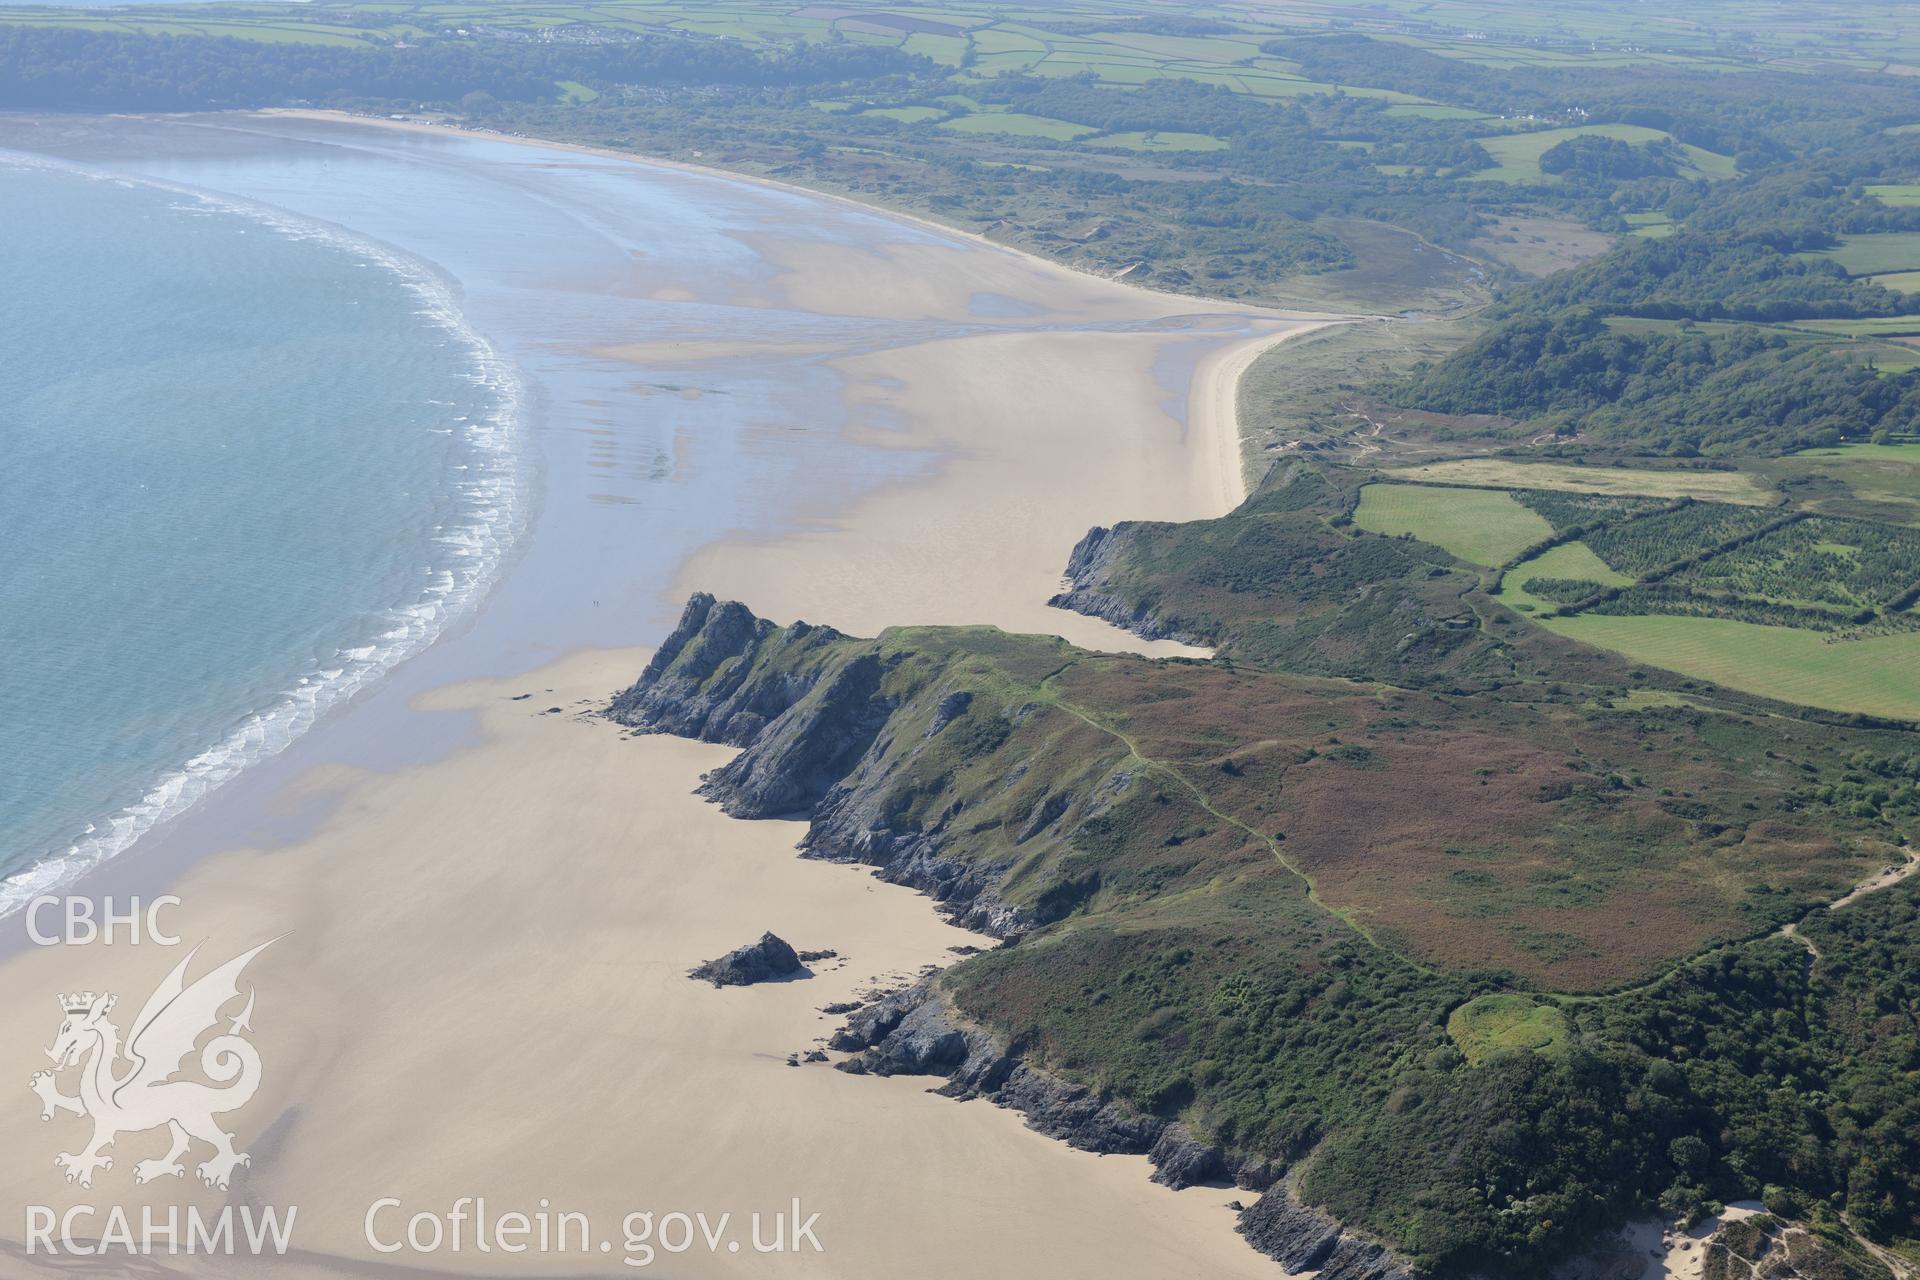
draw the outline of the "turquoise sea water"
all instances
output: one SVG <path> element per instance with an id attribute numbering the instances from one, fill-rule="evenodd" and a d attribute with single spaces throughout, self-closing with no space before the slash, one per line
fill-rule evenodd
<path id="1" fill-rule="evenodd" d="M 280 749 L 327 708 L 424 645 L 487 588 L 520 521 L 517 375 L 462 321 L 442 280 L 420 264 L 322 225 L 251 205 L 0 155 L 0 546 L 0 903 L 0 915 L 75 868 L 105 859 L 251 762 Z"/>

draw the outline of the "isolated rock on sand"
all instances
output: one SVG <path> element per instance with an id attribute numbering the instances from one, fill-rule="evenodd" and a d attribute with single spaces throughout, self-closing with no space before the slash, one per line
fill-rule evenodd
<path id="1" fill-rule="evenodd" d="M 711 981 L 714 986 L 745 985 L 787 977 L 805 970 L 799 956 L 789 944 L 771 932 L 765 932 L 757 942 L 735 949 L 723 957 L 703 963 L 689 972 L 689 977 Z"/>

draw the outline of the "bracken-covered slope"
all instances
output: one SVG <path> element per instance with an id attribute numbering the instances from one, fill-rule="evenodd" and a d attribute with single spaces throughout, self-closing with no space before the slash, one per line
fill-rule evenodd
<path id="1" fill-rule="evenodd" d="M 1860 1019 L 1855 965 L 1879 998 L 1909 999 L 1900 953 L 1837 937 L 1810 971 L 1798 942 L 1767 937 L 1901 855 L 1895 826 L 1835 801 L 1858 762 L 1903 750 L 1904 736 L 1669 703 L 1635 690 L 1624 668 L 1595 659 L 1619 684 L 1535 681 L 1525 647 L 1492 635 L 1478 613 L 1463 642 L 1425 649 L 1446 674 L 1432 685 L 1326 677 L 1086 654 L 1057 640 L 967 628 L 900 629 L 866 641 L 815 626 L 773 627 L 737 605 L 697 595 L 640 680 L 610 708 L 622 723 L 743 746 L 740 756 L 705 779 L 704 792 L 738 816 L 808 815 L 807 856 L 857 861 L 930 894 L 953 917 L 1011 942 L 944 974 L 938 996 L 1003 1053 L 1215 1151 L 1193 1167 L 1297 1173 L 1249 1213 L 1248 1236 L 1298 1262 L 1304 1232 L 1297 1199 L 1394 1248 L 1373 1261 L 1440 1274 L 1530 1274 L 1629 1212 L 1782 1188 L 1911 1230 L 1913 1139 L 1897 1122 L 1912 1088 L 1876 1088 L 1854 1065 L 1864 1056 L 1912 1072 L 1920 1041 L 1910 1018 Z M 1737 1027 L 1701 1023 L 1699 975 L 1752 974 L 1755 1014 Z M 1424 582 L 1467 576 L 1403 546 Z M 1912 928 L 1914 896 L 1896 889 L 1874 903 Z M 1351 610 L 1359 582 L 1328 594 L 1328 611 Z M 1405 666 L 1390 644 L 1351 650 Z M 1797 1040 L 1786 1027 L 1833 1027 Z"/>

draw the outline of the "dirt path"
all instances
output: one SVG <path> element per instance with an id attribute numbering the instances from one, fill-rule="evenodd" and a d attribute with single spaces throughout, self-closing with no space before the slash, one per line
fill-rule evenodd
<path id="1" fill-rule="evenodd" d="M 1890 888 L 1920 871 L 1920 857 L 1909 854 L 1906 863 L 1887 867 L 1874 876 L 1856 885 L 1846 894 L 1826 905 L 1825 910 L 1838 910 L 1870 894 Z M 1803 916 L 1800 920 L 1783 925 L 1777 935 L 1796 941 L 1806 948 L 1813 964 L 1824 958 L 1815 943 L 1799 931 L 1799 925 L 1807 918 Z"/>
<path id="2" fill-rule="evenodd" d="M 1322 899 L 1311 876 L 1284 853 L 1276 842 L 1252 825 L 1214 805 L 1209 795 L 1172 763 L 1146 755 L 1133 738 L 1087 710 L 1060 699 L 1045 688 L 1045 680 L 1041 690 L 1051 704 L 1120 741 L 1139 764 L 1165 776 L 1183 789 L 1202 810 L 1265 844 L 1277 862 L 1302 881 L 1313 904 L 1348 926 L 1373 947 L 1423 973 L 1434 974 L 1434 970 L 1383 944 L 1348 913 Z M 1775 935 L 1796 941 L 1810 953 L 1809 970 L 1823 958 L 1816 945 L 1798 930 L 1814 909 L 1838 910 L 1870 894 L 1883 891 L 1920 872 L 1920 857 L 1909 852 L 1905 863 L 1893 865 L 1854 886 L 1845 894 L 1822 907 L 1812 908 L 1801 917 L 1780 927 Z M 1612 1000 L 1644 991 L 1669 978 L 1679 968 L 1696 961 L 1707 952 L 1690 955 L 1668 971 L 1632 987 L 1602 995 L 1574 995 L 1541 993 L 1543 997 L 1568 1002 Z"/>

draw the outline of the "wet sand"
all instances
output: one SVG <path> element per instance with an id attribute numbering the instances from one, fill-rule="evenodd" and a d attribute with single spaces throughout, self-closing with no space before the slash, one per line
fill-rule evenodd
<path id="1" fill-rule="evenodd" d="M 60 1183 L 51 1159 L 85 1140 L 74 1117 L 42 1123 L 25 1084 L 58 1023 L 57 992 L 117 990 L 123 1024 L 179 953 L 163 946 L 31 949 L 0 964 L 0 1074 L 20 1081 L 15 1107 L 0 1110 L 0 1198 L 8 1205 L 298 1205 L 294 1275 L 382 1274 L 395 1265 L 470 1275 L 622 1274 L 619 1223 L 628 1212 L 770 1213 L 797 1198 L 819 1217 L 820 1255 L 692 1250 L 654 1264 L 669 1275 L 1274 1275 L 1232 1232 L 1231 1190 L 1150 1186 L 1144 1159 L 1092 1157 L 1028 1132 L 1014 1114 L 926 1095 L 926 1081 L 854 1079 L 820 1064 L 786 1065 L 836 1025 L 819 1007 L 952 959 L 951 946 L 989 943 L 941 923 L 925 899 L 859 871 L 798 860 L 795 822 L 736 823 L 688 793 L 725 749 L 624 733 L 587 713 L 638 674 L 646 652 L 578 648 L 526 674 L 464 681 L 413 695 L 407 716 L 450 744 L 416 764 L 347 757 L 278 782 L 265 804 L 315 814 L 283 842 L 216 841 L 165 882 L 184 901 L 169 921 L 211 964 L 282 934 L 251 968 L 264 1088 L 230 1123 L 254 1159 L 228 1194 L 171 1179 L 136 1189 L 129 1166 L 164 1149 L 162 1134 L 127 1135 L 91 1191 Z M 845 497 L 792 493 L 792 530 L 724 537 L 668 571 L 668 599 L 698 587 L 743 599 L 762 613 L 870 632 L 894 623 L 965 622 L 1053 632 L 1098 648 L 1148 648 L 1105 624 L 1044 608 L 1074 541 L 1093 523 L 1219 515 L 1241 497 L 1232 386 L 1253 352 L 1313 321 L 1115 286 L 956 236 L 859 247 L 792 236 L 755 245 L 770 269 L 735 304 L 923 324 L 914 339 L 802 353 L 832 370 L 841 388 L 835 443 L 931 459 Z M 381 1197 L 442 1215 L 463 1196 L 485 1196 L 493 1212 L 581 1211 L 612 1253 L 382 1255 L 364 1239 L 364 1215 Z M 804 981 L 719 991 L 687 979 L 685 969 L 772 929 L 799 947 L 840 951 Z M 682 355 L 645 350 L 648 373 L 681 361 L 753 362 L 752 344 L 717 330 Z M 167 1271 L 190 1275 L 261 1274 L 261 1263 L 171 1259 Z M 100 893 L 138 874 L 138 852 L 90 887 Z M 511 581 L 474 630 L 481 635 L 516 598 Z M 0 1222 L 0 1240 L 17 1240 L 18 1214 Z M 981 324 L 983 293 L 1004 319 Z M 548 489 L 548 504 L 591 499 Z"/>
<path id="2" fill-rule="evenodd" d="M 364 1214 L 382 1196 L 442 1214 L 464 1196 L 484 1196 L 495 1210 L 586 1212 L 600 1240 L 632 1212 L 772 1213 L 799 1196 L 825 1251 L 791 1256 L 686 1255 L 659 1269 L 675 1275 L 798 1274 L 835 1277 L 963 1274 L 1268 1275 L 1272 1268 L 1231 1235 L 1226 1190 L 1166 1191 L 1147 1183 L 1144 1160 L 1095 1158 L 1029 1133 L 1011 1112 L 931 1096 L 924 1081 L 852 1078 L 821 1064 L 785 1065 L 838 1024 L 817 1010 L 989 940 L 939 923 L 924 898 L 851 869 L 796 858 L 797 822 L 730 822 L 689 792 L 699 772 L 725 761 L 728 750 L 661 737 L 629 739 L 612 723 L 579 715 L 633 675 L 644 652 L 582 655 L 525 678 L 456 686 L 431 696 L 425 708 L 477 710 L 483 742 L 432 766 L 348 780 L 336 813 L 308 842 L 274 855 L 235 851 L 202 862 L 174 888 L 186 904 L 168 919 L 186 939 L 208 938 L 212 961 L 285 931 L 251 969 L 266 1090 L 236 1119 L 254 1162 L 232 1194 L 237 1202 L 298 1207 L 296 1241 L 313 1263 L 355 1274 L 341 1259 L 395 1260 L 484 1275 L 622 1274 L 594 1255 L 378 1259 L 364 1242 Z M 90 1193 L 58 1183 L 48 1162 L 82 1136 L 77 1120 L 40 1124 L 24 1090 L 0 1120 L 0 1193 L 10 1205 L 220 1203 L 227 1198 L 172 1179 L 135 1189 L 125 1172 L 134 1159 L 160 1155 L 164 1135 L 127 1136 Z M 58 1020 L 52 992 L 114 988 L 133 1006 L 178 956 L 167 948 L 42 950 L 11 962 L 0 995 L 6 1065 L 23 1084 Z M 721 990 L 687 979 L 685 970 L 768 929 L 801 947 L 840 951 L 804 981 Z"/>
<path id="3" fill-rule="evenodd" d="M 866 436 L 885 447 L 926 448 L 942 458 L 932 483 L 891 487 L 860 499 L 819 527 L 777 538 L 733 540 L 698 552 L 678 576 L 682 592 L 701 589 L 744 601 L 775 621 L 824 621 L 856 634 L 874 634 L 889 625 L 991 623 L 1009 631 L 1056 633 L 1084 647 L 1170 654 L 1194 652 L 1170 641 L 1146 642 L 1118 632 L 1107 623 L 1047 607 L 1046 599 L 1059 589 L 1069 550 L 1090 527 L 1124 519 L 1189 520 L 1223 513 L 1243 499 L 1232 418 L 1216 411 L 1222 397 L 1205 375 L 1233 362 L 1202 371 L 1185 433 L 1167 429 L 1150 370 L 1159 336 L 1074 332 L 966 338 L 835 361 L 855 388 L 855 407 L 877 407 L 898 416 L 898 428 Z M 1228 354 L 1268 344 L 1264 335 L 1230 345 Z"/>

